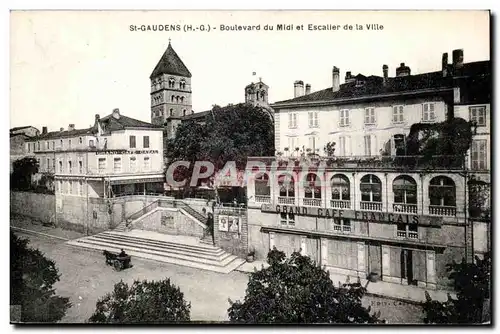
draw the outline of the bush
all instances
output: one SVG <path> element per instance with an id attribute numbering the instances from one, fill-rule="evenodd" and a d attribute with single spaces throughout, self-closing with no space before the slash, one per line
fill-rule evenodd
<path id="1" fill-rule="evenodd" d="M 169 279 L 157 282 L 155 281 L 150 282 L 146 281 L 135 281 L 130 287 L 122 281 L 116 284 L 113 291 L 97 301 L 95 313 L 90 317 L 89 321 L 93 323 L 128 323 L 132 324 L 145 323 L 157 323 L 184 322 L 190 320 L 190 311 L 191 305 L 184 300 L 184 296 L 180 289 L 171 283 Z"/>
<path id="2" fill-rule="evenodd" d="M 44 257 L 42 253 L 37 249 L 27 248 L 28 240 L 18 238 L 15 234 L 11 232 L 10 236 L 11 250 L 10 248 L 11 266 L 10 289 L 10 305 L 15 306 L 20 306 L 21 310 L 21 322 L 32 322 L 36 323 L 45 322 L 55 322 L 61 320 L 71 305 L 68 298 L 56 296 L 55 291 L 52 286 L 58 281 L 60 276 L 54 262 Z"/>
<path id="3" fill-rule="evenodd" d="M 251 274 L 247 288 L 246 295 L 243 302 L 229 300 L 231 305 L 228 311 L 229 317 L 232 322 L 243 323 L 380 323 L 379 315 L 370 315 L 370 308 L 364 308 L 360 302 L 366 290 L 359 281 L 355 283 L 347 282 L 336 287 L 331 280 L 328 272 L 318 266 L 308 257 L 296 252 L 287 259 L 284 253 L 274 248 L 268 255 L 269 266 Z"/>

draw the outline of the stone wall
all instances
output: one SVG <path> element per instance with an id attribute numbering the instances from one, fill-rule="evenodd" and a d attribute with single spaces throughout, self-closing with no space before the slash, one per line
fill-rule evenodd
<path id="1" fill-rule="evenodd" d="M 226 207 L 216 207 L 214 215 L 214 235 L 215 245 L 230 253 L 244 258 L 248 253 L 248 234 L 247 213 L 246 209 Z"/>
<path id="2" fill-rule="evenodd" d="M 202 238 L 204 234 L 204 228 L 190 218 L 183 214 L 177 209 L 157 209 L 139 221 L 133 224 L 133 228 L 152 231 L 172 235 L 177 235 L 192 236 Z"/>
<path id="3" fill-rule="evenodd" d="M 17 214 L 27 216 L 42 222 L 49 223 L 55 223 L 55 195 L 26 192 L 10 192 L 10 210 L 11 214 Z"/>

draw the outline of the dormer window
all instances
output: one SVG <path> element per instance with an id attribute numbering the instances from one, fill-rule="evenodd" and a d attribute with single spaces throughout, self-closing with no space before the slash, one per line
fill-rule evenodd
<path id="1" fill-rule="evenodd" d="M 364 86 L 365 83 L 364 80 L 356 80 L 356 87 L 360 87 Z"/>

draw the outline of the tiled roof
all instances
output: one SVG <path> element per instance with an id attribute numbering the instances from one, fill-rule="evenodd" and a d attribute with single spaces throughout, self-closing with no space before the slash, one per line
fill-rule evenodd
<path id="1" fill-rule="evenodd" d="M 181 120 L 190 120 L 202 118 L 206 117 L 211 111 L 212 110 L 208 110 L 208 111 L 199 112 L 186 115 L 186 116 L 181 117 Z"/>
<path id="2" fill-rule="evenodd" d="M 117 118 L 113 117 L 111 114 L 99 120 L 101 125 L 105 131 L 111 131 L 122 130 L 126 128 L 161 128 L 155 125 L 125 116 L 121 115 Z"/>
<path id="3" fill-rule="evenodd" d="M 22 126 L 20 127 L 15 127 L 10 129 L 10 131 L 14 131 L 30 128 L 34 126 Z"/>
<path id="4" fill-rule="evenodd" d="M 190 78 L 192 75 L 172 47 L 170 43 L 169 43 L 168 47 L 161 58 L 150 76 L 150 80 L 151 79 L 158 76 L 162 74 L 169 74 L 182 76 Z"/>
<path id="5" fill-rule="evenodd" d="M 452 87 L 453 80 L 452 76 L 444 77 L 441 71 L 433 72 L 415 75 L 395 77 L 389 77 L 386 85 L 383 84 L 383 78 L 378 76 L 373 76 L 365 77 L 357 74 L 356 78 L 364 80 L 364 84 L 358 87 L 355 81 L 342 84 L 337 92 L 333 92 L 332 87 L 295 98 L 276 102 L 271 106 L 276 109 L 281 104 L 303 103 L 321 101 L 330 101 L 332 102 L 356 98 L 360 98 L 402 92 L 408 92 L 427 89 L 435 89 Z M 465 63 L 463 69 L 456 75 L 471 76 L 475 76 L 486 73 L 490 73 L 490 61 L 482 61 L 484 62 Z"/>
<path id="6" fill-rule="evenodd" d="M 99 120 L 100 124 L 104 131 L 113 131 L 122 130 L 128 128 L 153 128 L 162 129 L 162 127 L 121 115 L 118 119 L 113 117 L 111 114 Z M 45 134 L 41 134 L 37 137 L 33 137 L 29 140 L 42 140 L 58 138 L 72 137 L 82 135 L 91 135 L 97 132 L 96 124 L 90 128 L 61 131 L 57 131 L 49 132 Z"/>

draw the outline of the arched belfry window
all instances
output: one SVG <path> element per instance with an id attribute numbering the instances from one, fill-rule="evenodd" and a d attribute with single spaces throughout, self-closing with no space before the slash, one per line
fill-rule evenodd
<path id="1" fill-rule="evenodd" d="M 179 82 L 179 88 L 181 89 L 185 89 L 186 83 L 184 79 L 180 79 L 182 80 Z"/>
<path id="2" fill-rule="evenodd" d="M 173 78 L 169 78 L 168 83 L 169 88 L 174 88 L 175 86 L 175 79 Z"/>

